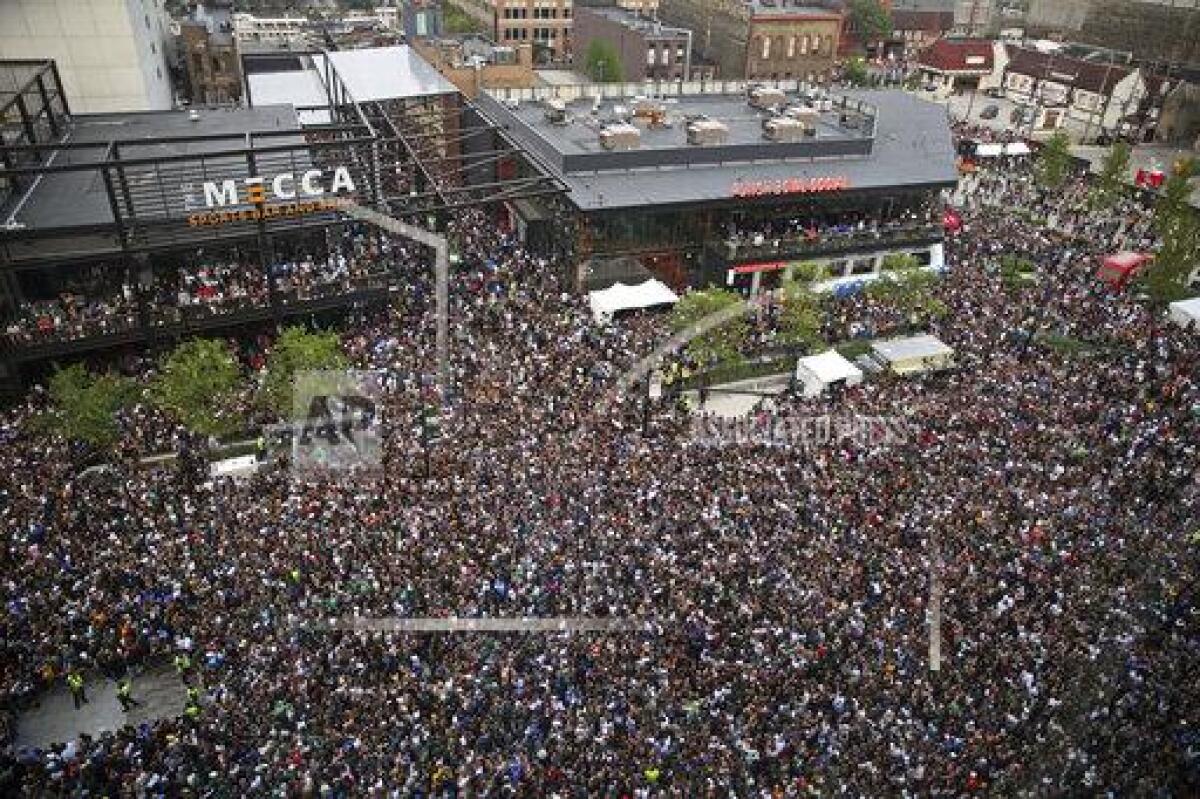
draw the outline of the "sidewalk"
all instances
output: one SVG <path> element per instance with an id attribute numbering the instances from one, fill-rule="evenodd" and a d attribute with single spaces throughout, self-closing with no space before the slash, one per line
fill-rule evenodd
<path id="1" fill-rule="evenodd" d="M 38 705 L 28 709 L 19 717 L 15 739 L 15 748 L 37 747 L 44 748 L 55 743 L 65 743 L 75 740 L 81 733 L 97 738 L 104 732 L 116 730 L 127 724 L 134 725 L 183 714 L 187 693 L 172 667 L 162 666 L 132 678 L 132 696 L 142 704 L 124 713 L 116 697 L 116 682 L 91 674 L 85 688 L 89 702 L 76 711 L 68 689 L 62 684 L 44 695 Z"/>

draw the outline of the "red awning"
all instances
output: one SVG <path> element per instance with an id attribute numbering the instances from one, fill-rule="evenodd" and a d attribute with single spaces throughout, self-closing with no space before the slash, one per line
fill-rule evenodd
<path id="1" fill-rule="evenodd" d="M 786 268 L 790 262 L 760 262 L 740 265 L 733 268 L 733 273 L 742 274 L 761 272 L 778 271 Z"/>

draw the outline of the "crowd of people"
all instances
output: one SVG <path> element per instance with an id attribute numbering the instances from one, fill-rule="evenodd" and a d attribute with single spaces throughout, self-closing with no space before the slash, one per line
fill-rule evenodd
<path id="1" fill-rule="evenodd" d="M 417 249 L 396 241 L 363 238 L 363 262 L 388 261 L 405 279 L 391 310 L 347 320 L 342 341 L 354 364 L 389 374 L 383 479 L 296 479 L 282 453 L 245 480 L 205 479 L 181 467 L 138 468 L 135 456 L 182 436 L 167 419 L 141 408 L 126 413 L 127 445 L 106 475 L 78 475 L 65 443 L 26 424 L 46 400 L 38 391 L 1 423 L 0 700 L 12 717 L 75 673 L 94 680 L 163 658 L 187 657 L 198 693 L 187 714 L 44 749 L 12 747 L 0 762 L 0 793 L 10 795 L 177 796 L 1180 796 L 1200 794 L 1198 561 L 1200 516 L 1200 335 L 1171 326 L 1130 295 L 1112 293 L 1092 277 L 1097 253 L 1149 235 L 1135 206 L 1097 217 L 1083 209 L 1084 183 L 1047 193 L 1023 169 L 983 170 L 961 190 L 963 228 L 948 244 L 948 271 L 935 290 L 948 309 L 931 328 L 958 351 L 956 371 L 906 380 L 879 377 L 831 397 L 777 397 L 774 412 L 797 417 L 835 413 L 904 418 L 907 437 L 886 444 L 840 439 L 815 449 L 709 445 L 692 437 L 689 410 L 670 395 L 654 402 L 643 430 L 643 395 L 615 392 L 619 377 L 669 334 L 665 318 L 647 313 L 600 325 L 560 281 L 560 268 L 526 252 L 478 211 L 462 214 L 463 261 L 452 277 L 452 384 L 427 479 L 414 465 L 425 446 L 412 428 L 436 368 L 431 279 Z M 617 633 L 366 633 L 322 628 L 330 618 L 604 617 L 633 625 Z M 826 298 L 826 334 L 833 340 L 865 327 L 884 336 L 906 322 L 877 298 L 854 294 Z M 1004 281 L 998 259 L 1014 253 L 1036 264 L 1036 281 Z M 939 596 L 940 669 L 930 670 L 931 596 Z"/>

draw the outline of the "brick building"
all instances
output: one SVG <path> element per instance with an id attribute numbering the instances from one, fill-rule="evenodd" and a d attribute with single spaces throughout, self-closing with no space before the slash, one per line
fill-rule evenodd
<path id="1" fill-rule="evenodd" d="M 537 85 L 537 76 L 533 69 L 532 45 L 519 43 L 516 47 L 498 46 L 487 40 L 476 36 L 432 39 L 412 39 L 411 47 L 466 96 L 474 99 L 482 90 L 504 88 L 529 88 Z"/>
<path id="2" fill-rule="evenodd" d="M 571 39 L 573 27 L 573 0 L 461 0 L 459 6 L 470 16 L 486 27 L 495 42 L 505 45 L 531 44 L 535 49 L 544 48 L 554 59 L 563 59 L 572 52 Z"/>
<path id="3" fill-rule="evenodd" d="M 181 53 L 186 77 L 185 93 L 192 104 L 213 105 L 237 104 L 242 96 L 242 74 L 236 39 L 233 33 L 232 0 L 208 0 L 195 6 L 192 17 L 180 24 Z"/>
<path id="4" fill-rule="evenodd" d="M 660 15 L 663 20 L 693 31 L 693 47 L 702 58 L 716 64 L 719 78 L 788 79 L 816 79 L 829 73 L 833 68 L 838 48 L 843 16 L 834 8 L 836 0 L 820 5 L 813 0 L 807 3 L 797 3 L 786 0 L 751 0 L 743 3 L 730 0 L 662 0 Z"/>
<path id="5" fill-rule="evenodd" d="M 614 46 L 620 58 L 623 79 L 627 81 L 647 79 L 689 80 L 692 51 L 692 31 L 682 28 L 674 27 L 617 7 L 576 7 L 573 38 L 575 43 L 576 65 L 583 62 L 593 41 L 600 40 L 609 42 Z"/>

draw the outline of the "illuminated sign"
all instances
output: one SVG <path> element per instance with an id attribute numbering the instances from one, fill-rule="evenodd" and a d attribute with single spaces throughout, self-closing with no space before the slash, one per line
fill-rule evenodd
<path id="1" fill-rule="evenodd" d="M 845 177 L 821 177 L 819 178 L 798 178 L 758 181 L 737 181 L 732 185 L 731 193 L 733 197 L 751 197 L 828 192 L 849 189 L 850 181 Z"/>
<path id="2" fill-rule="evenodd" d="M 356 192 L 356 187 L 348 168 L 340 165 L 334 169 L 327 188 L 323 180 L 324 170 L 311 168 L 298 176 L 294 173 L 281 173 L 269 179 L 262 176 L 252 176 L 242 179 L 240 188 L 237 180 L 207 181 L 202 184 L 202 195 L 199 202 L 190 185 L 184 187 L 185 208 L 190 211 L 198 211 L 189 215 L 188 224 L 194 227 L 217 225 L 240 221 L 250 221 L 302 215 L 344 207 L 350 200 L 340 197 L 330 197 L 326 195 Z"/>

